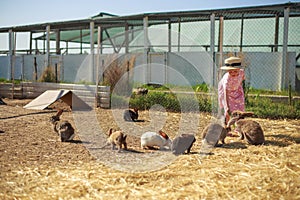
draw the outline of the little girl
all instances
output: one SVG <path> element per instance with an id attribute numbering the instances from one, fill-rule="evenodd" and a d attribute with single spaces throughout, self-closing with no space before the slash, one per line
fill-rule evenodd
<path id="1" fill-rule="evenodd" d="M 245 78 L 244 71 L 241 67 L 241 59 L 237 57 L 231 57 L 225 60 L 225 65 L 220 68 L 227 71 L 219 82 L 218 87 L 218 98 L 220 109 L 223 109 L 224 113 L 225 120 L 225 124 L 227 124 L 230 118 L 230 114 L 234 111 L 236 110 L 245 111 L 244 94 L 242 83 Z"/>

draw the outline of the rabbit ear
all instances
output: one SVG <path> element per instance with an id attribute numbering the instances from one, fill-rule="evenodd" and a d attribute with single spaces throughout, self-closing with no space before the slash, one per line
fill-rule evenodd
<path id="1" fill-rule="evenodd" d="M 231 113 L 231 117 L 237 117 L 241 116 L 243 112 L 241 111 L 238 110 L 234 111 Z"/>
<path id="2" fill-rule="evenodd" d="M 108 136 L 110 136 L 112 133 L 112 127 L 111 129 L 110 127 Z"/>
<path id="3" fill-rule="evenodd" d="M 159 133 L 161 136 L 167 140 L 169 138 L 167 134 L 161 130 L 160 129 Z"/>
<path id="4" fill-rule="evenodd" d="M 57 111 L 56 116 L 59 117 L 62 115 L 63 111 L 62 109 L 61 109 Z"/>
<path id="5" fill-rule="evenodd" d="M 250 117 L 254 115 L 254 112 L 242 112 L 241 115 L 243 117 Z"/>
<path id="6" fill-rule="evenodd" d="M 124 135 L 123 137 L 123 141 L 125 141 L 127 137 L 127 135 Z"/>
<path id="7" fill-rule="evenodd" d="M 239 118 L 239 116 L 231 118 L 227 124 L 228 125 L 224 128 L 227 128 L 234 124 Z"/>

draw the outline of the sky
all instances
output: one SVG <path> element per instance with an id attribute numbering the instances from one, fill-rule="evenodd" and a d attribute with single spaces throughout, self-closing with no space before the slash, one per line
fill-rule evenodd
<path id="1" fill-rule="evenodd" d="M 127 15 L 138 14 L 152 12 L 182 11 L 191 10 L 198 10 L 222 8 L 226 8 L 252 6 L 287 3 L 290 0 L 149 0 L 145 1 L 141 0 L 86 0 L 82 1 L 78 0 L 53 0 L 49 1 L 33 0 L 0 0 L 0 27 L 7 27 L 21 25 L 26 25 L 40 23 L 69 20 L 89 18 L 101 12 L 106 12 L 122 16 Z M 291 2 L 297 2 L 296 0 Z"/>
<path id="2" fill-rule="evenodd" d="M 145 13 L 176 11 L 201 10 L 227 8 L 264 5 L 280 4 L 289 2 L 289 0 L 150 0 L 145 1 L 141 0 L 83 0 L 85 1 L 77 0 L 53 0 L 49 1 L 33 0 L 0 0 L 0 28 L 41 23 L 63 21 L 89 18 L 98 14 L 101 12 L 105 12 L 122 16 Z M 7 46 L 7 38 L 0 35 L 0 50 L 6 46 Z M 292 2 L 300 2 L 300 0 L 290 0 Z"/>

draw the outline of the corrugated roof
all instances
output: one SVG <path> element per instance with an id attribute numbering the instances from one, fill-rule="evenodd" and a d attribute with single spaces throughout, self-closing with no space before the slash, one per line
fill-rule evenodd
<path id="1" fill-rule="evenodd" d="M 125 27 L 131 27 L 127 30 L 133 35 L 135 31 L 139 31 L 142 29 L 144 16 L 147 16 L 149 26 L 160 24 L 177 23 L 180 21 L 180 23 L 198 21 L 209 21 L 211 14 L 215 14 L 216 21 L 221 16 L 228 21 L 228 19 L 267 18 L 284 15 L 284 9 L 288 7 L 290 8 L 290 17 L 300 16 L 300 3 L 287 3 L 285 4 L 269 5 L 261 6 L 243 7 L 208 10 L 202 10 L 171 12 L 148 13 L 126 16 L 119 16 L 108 13 L 100 13 L 97 15 L 87 19 L 56 22 L 50 22 L 39 24 L 11 27 L 0 28 L 0 32 L 8 32 L 10 29 L 15 32 L 45 33 L 47 25 L 50 25 L 51 33 L 50 40 L 56 40 L 55 30 L 60 30 L 60 41 L 90 43 L 90 22 L 94 20 L 95 26 L 101 26 L 104 31 L 102 37 L 103 42 L 102 45 L 114 43 L 115 47 L 124 43 L 124 37 Z M 43 35 L 33 39 L 44 40 L 46 35 Z M 97 41 L 97 29 L 94 36 L 96 44 Z"/>
<path id="2" fill-rule="evenodd" d="M 179 18 L 183 22 L 187 21 L 202 20 L 209 20 L 212 13 L 214 13 L 216 17 L 222 16 L 227 19 L 234 19 L 243 17 L 254 18 L 273 17 L 276 15 L 283 16 L 285 7 L 290 7 L 290 16 L 300 16 L 300 3 L 284 3 L 286 4 L 266 5 L 262 6 L 242 7 L 208 10 L 202 10 L 171 12 L 147 13 L 139 14 L 135 15 L 123 16 L 119 16 L 108 13 L 101 13 L 93 17 L 85 19 L 79 20 L 75 20 L 56 22 L 49 22 L 45 23 L 21 26 L 17 26 L 0 28 L 0 32 L 7 32 L 11 29 L 16 32 L 28 31 L 37 32 L 44 32 L 47 25 L 51 25 L 51 29 L 72 30 L 89 29 L 89 22 L 94 21 L 96 25 L 100 25 L 103 27 L 124 27 L 125 24 L 130 26 L 132 25 L 136 26 L 143 25 L 143 17 L 148 16 L 149 21 L 149 25 L 161 23 L 166 23 L 165 19 L 166 20 L 171 20 L 171 22 L 176 22 Z"/>

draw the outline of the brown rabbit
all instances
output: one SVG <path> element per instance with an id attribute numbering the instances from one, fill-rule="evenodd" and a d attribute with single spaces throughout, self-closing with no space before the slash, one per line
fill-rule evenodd
<path id="1" fill-rule="evenodd" d="M 231 117 L 238 117 L 240 119 L 244 119 L 246 117 L 250 117 L 254 115 L 254 113 L 252 112 L 244 112 L 236 110 L 237 111 L 233 111 L 231 114 Z"/>
<path id="2" fill-rule="evenodd" d="M 251 116 L 255 113 L 250 112 L 246 112 L 236 111 L 232 113 L 234 117 L 230 119 L 227 126 L 229 127 L 234 124 L 236 125 L 236 131 L 239 133 L 241 141 L 245 138 L 247 142 L 248 143 L 252 145 L 259 145 L 264 144 L 265 140 L 264 134 L 262 128 L 258 122 L 249 119 L 245 119 L 243 118 Z"/>
<path id="3" fill-rule="evenodd" d="M 58 111 L 55 115 L 50 118 L 51 123 L 53 124 L 53 128 L 54 132 L 58 134 L 60 137 L 62 142 L 66 142 L 71 140 L 73 139 L 75 135 L 74 132 L 75 132 L 73 127 L 72 126 L 68 121 L 64 121 L 60 122 L 60 117 L 63 111 L 62 110 L 58 110 Z"/>
<path id="4" fill-rule="evenodd" d="M 109 129 L 109 134 L 108 143 L 111 144 L 113 151 L 117 145 L 118 149 L 119 153 L 120 152 L 122 148 L 122 145 L 126 151 L 127 148 L 127 144 L 126 141 L 127 135 L 124 135 L 123 132 L 119 131 L 117 131 L 113 132 L 111 127 L 110 131 Z"/>

